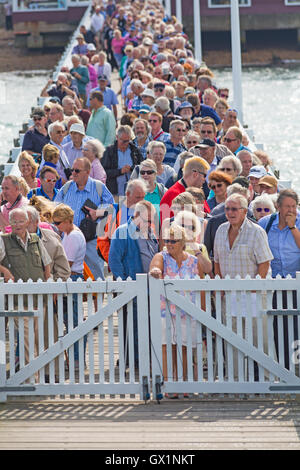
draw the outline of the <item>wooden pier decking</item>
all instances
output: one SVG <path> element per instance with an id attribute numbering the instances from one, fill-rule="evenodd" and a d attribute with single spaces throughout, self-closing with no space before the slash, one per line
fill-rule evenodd
<path id="1" fill-rule="evenodd" d="M 76 450 L 93 450 L 97 449 L 116 450 L 185 450 L 300 450 L 300 404 L 294 401 L 248 400 L 234 400 L 180 400 L 176 401 L 164 400 L 160 403 L 122 402 L 113 400 L 109 402 L 68 400 L 12 401 L 0 405 L 0 450 L 6 450 Z"/>

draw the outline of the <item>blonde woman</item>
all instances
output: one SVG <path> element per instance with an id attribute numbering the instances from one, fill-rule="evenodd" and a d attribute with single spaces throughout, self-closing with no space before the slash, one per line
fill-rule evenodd
<path id="1" fill-rule="evenodd" d="M 35 161 L 33 157 L 26 151 L 24 151 L 20 153 L 18 161 L 18 166 L 22 176 L 31 190 L 35 188 L 40 187 L 40 180 L 36 177 L 38 169 L 38 165 Z"/>

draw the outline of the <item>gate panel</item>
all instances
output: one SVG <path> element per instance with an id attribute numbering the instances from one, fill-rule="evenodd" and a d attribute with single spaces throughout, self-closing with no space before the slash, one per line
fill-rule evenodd
<path id="1" fill-rule="evenodd" d="M 29 395 L 125 395 L 130 394 L 145 398 L 150 377 L 148 315 L 147 276 L 138 276 L 137 281 L 77 281 L 37 283 L 0 283 L 0 298 L 7 300 L 6 309 L 2 309 L 1 323 L 5 324 L 5 318 L 9 316 L 7 334 L 7 346 L 5 351 L 5 333 L 4 337 L 4 363 L 10 364 L 6 372 L 5 365 L 0 368 L 2 382 L 0 390 L 4 399 L 6 394 L 13 395 L 22 395 L 28 390 Z M 136 369 L 137 358 L 134 349 L 133 318 L 136 304 L 139 308 L 138 317 L 139 353 L 141 359 Z M 19 367 L 15 368 L 16 350 L 16 342 L 18 346 L 20 361 Z M 18 291 L 19 304 L 14 303 L 13 296 Z M 123 326 L 126 308 L 127 326 Z M 76 317 L 73 312 L 78 312 L 78 326 Z"/>
<path id="2" fill-rule="evenodd" d="M 292 359 L 294 352 L 294 341 L 298 336 L 293 319 L 299 314 L 298 310 L 292 308 L 292 295 L 290 291 L 295 291 L 299 283 L 298 279 L 236 279 L 232 280 L 228 279 L 183 280 L 171 279 L 160 280 L 150 279 L 150 309 L 152 338 L 160 323 L 166 325 L 166 329 L 171 328 L 171 333 L 166 332 L 165 339 L 161 337 L 152 345 L 157 359 L 152 365 L 153 374 L 161 387 L 159 392 L 176 393 L 248 393 L 279 393 L 300 390 L 299 367 Z M 272 311 L 273 288 L 287 291 L 287 301 L 282 309 L 282 302 L 278 301 L 278 309 Z M 169 319 L 159 319 L 159 296 L 167 301 L 166 315 Z M 275 314 L 279 319 L 277 352 L 275 348 L 273 318 Z M 284 362 L 284 348 L 287 341 L 290 361 L 288 367 Z M 205 293 L 205 306 L 200 299 L 201 291 Z M 188 332 L 185 341 L 181 341 L 185 327 Z M 193 373 L 191 376 L 191 361 L 193 361 Z M 192 299 L 189 292 L 197 293 Z M 282 321 L 284 317 L 288 318 L 286 322 Z"/>

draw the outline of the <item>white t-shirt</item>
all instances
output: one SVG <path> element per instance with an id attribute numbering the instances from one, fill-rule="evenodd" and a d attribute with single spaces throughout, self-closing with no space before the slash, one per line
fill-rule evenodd
<path id="1" fill-rule="evenodd" d="M 62 244 L 65 250 L 68 261 L 73 262 L 71 269 L 71 271 L 78 273 L 83 273 L 84 264 L 83 264 L 86 252 L 86 242 L 85 238 L 83 234 L 80 230 L 76 228 L 68 234 L 64 234 L 62 241 Z"/>

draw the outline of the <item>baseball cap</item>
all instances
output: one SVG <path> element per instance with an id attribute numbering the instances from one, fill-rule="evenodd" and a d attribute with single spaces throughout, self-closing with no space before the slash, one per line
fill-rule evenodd
<path id="1" fill-rule="evenodd" d="M 107 76 L 104 74 L 98 76 L 98 81 L 101 80 L 107 80 Z"/>
<path id="2" fill-rule="evenodd" d="M 269 187 L 277 187 L 278 183 L 277 179 L 274 176 L 270 175 L 265 175 L 260 179 L 258 183 L 259 185 L 261 184 L 265 185 Z"/>
<path id="3" fill-rule="evenodd" d="M 176 109 L 176 113 L 177 115 L 179 111 L 180 112 L 183 109 L 189 108 L 193 109 L 193 105 L 190 102 L 186 101 L 184 102 L 182 102 L 180 106 Z"/>
<path id="4" fill-rule="evenodd" d="M 210 139 L 202 139 L 197 146 L 204 148 L 211 147 L 215 147 L 216 144 L 215 141 L 214 141 Z"/>
<path id="5" fill-rule="evenodd" d="M 146 114 L 150 113 L 151 111 L 151 107 L 147 105 L 142 105 L 139 109 L 139 113 Z"/>
<path id="6" fill-rule="evenodd" d="M 258 165 L 255 166 L 251 167 L 250 171 L 248 176 L 254 177 L 259 179 L 268 174 L 264 166 Z"/>
<path id="7" fill-rule="evenodd" d="M 35 116 L 44 117 L 46 115 L 43 109 L 41 108 L 35 108 L 32 110 L 31 117 L 33 118 Z"/>
<path id="8" fill-rule="evenodd" d="M 79 134 L 85 135 L 85 132 L 84 125 L 79 123 L 75 123 L 73 124 L 72 124 L 70 128 L 69 133 L 74 132 L 81 133 Z"/>

